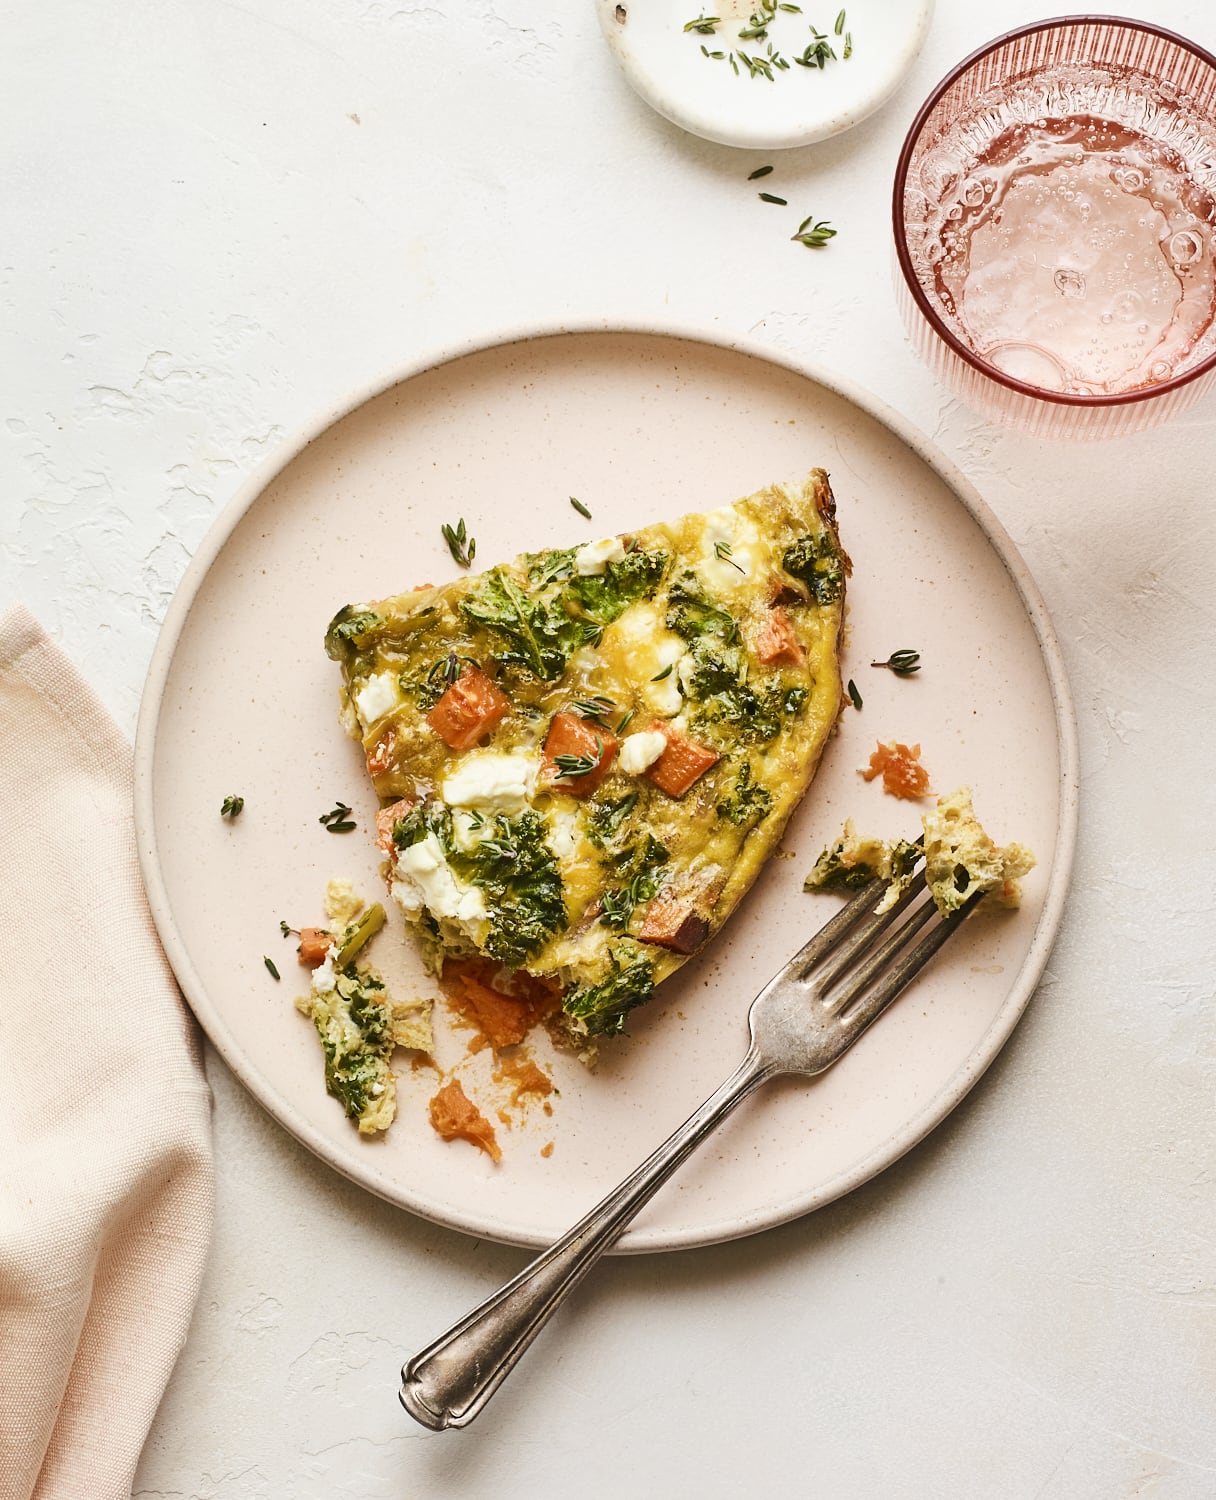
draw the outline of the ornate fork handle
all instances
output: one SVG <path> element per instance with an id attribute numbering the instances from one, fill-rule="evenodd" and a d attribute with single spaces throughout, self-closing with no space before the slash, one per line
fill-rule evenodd
<path id="1" fill-rule="evenodd" d="M 433 1430 L 467 1425 L 482 1409 L 562 1302 L 661 1186 L 706 1137 L 752 1091 L 779 1069 L 763 1062 L 754 1044 L 736 1070 L 682 1125 L 615 1189 L 548 1249 L 404 1367 L 400 1400 L 412 1417 Z"/>
<path id="2" fill-rule="evenodd" d="M 564 1299 L 675 1170 L 742 1099 L 776 1073 L 819 1074 L 843 1055 L 949 938 L 981 898 L 979 892 L 948 918 L 939 919 L 932 900 L 920 902 L 925 882 L 921 873 L 884 914 L 874 908 L 885 883 L 877 878 L 855 895 L 763 988 L 748 1011 L 750 1046 L 743 1060 L 727 1080 L 665 1142 L 554 1245 L 404 1367 L 400 1400 L 411 1416 L 432 1430 L 465 1426 L 475 1418 Z"/>

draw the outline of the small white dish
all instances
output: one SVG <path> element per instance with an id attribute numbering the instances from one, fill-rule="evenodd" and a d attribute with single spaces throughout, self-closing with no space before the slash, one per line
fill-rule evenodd
<path id="1" fill-rule="evenodd" d="M 919 53 L 932 16 L 933 0 L 849 0 L 842 8 L 838 0 L 776 8 L 764 38 L 740 39 L 761 0 L 723 0 L 698 6 L 697 0 L 596 0 L 601 28 L 629 83 L 656 111 L 688 132 L 724 145 L 758 150 L 800 147 L 847 130 L 884 104 Z M 814 43 L 813 27 L 836 55 L 821 67 L 800 65 L 794 60 Z M 684 31 L 686 24 L 699 17 L 717 18 L 713 32 Z M 739 55 L 761 60 L 754 72 Z M 789 66 L 772 65 L 769 48 Z"/>

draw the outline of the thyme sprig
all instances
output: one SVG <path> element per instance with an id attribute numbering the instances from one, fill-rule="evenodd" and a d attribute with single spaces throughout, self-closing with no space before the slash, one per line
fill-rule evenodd
<path id="1" fill-rule="evenodd" d="M 474 559 L 476 551 L 476 540 L 468 535 L 465 520 L 461 516 L 455 528 L 445 522 L 441 527 L 441 533 L 455 562 L 460 566 L 466 568 L 470 567 Z"/>
<path id="2" fill-rule="evenodd" d="M 813 213 L 805 219 L 790 240 L 815 249 L 824 247 L 838 232 L 828 221 L 815 222 Z"/>
<path id="3" fill-rule="evenodd" d="M 462 663 L 467 663 L 480 670 L 480 663 L 474 658 L 450 652 L 432 664 L 427 673 L 427 682 L 436 687 L 441 682 L 447 687 L 455 683 L 460 675 Z"/>
<path id="4" fill-rule="evenodd" d="M 221 817 L 234 820 L 239 816 L 243 809 L 245 802 L 243 796 L 228 795 L 224 797 L 221 807 Z"/>
<path id="5" fill-rule="evenodd" d="M 590 699 L 574 701 L 572 706 L 581 718 L 607 730 L 610 726 L 603 717 L 618 706 L 613 700 L 598 695 Z"/>
<path id="6" fill-rule="evenodd" d="M 895 652 L 885 661 L 872 661 L 871 666 L 877 668 L 885 668 L 900 676 L 909 676 L 920 669 L 920 656 L 917 651 L 909 649 L 902 649 Z"/>
<path id="7" fill-rule="evenodd" d="M 596 756 L 584 755 L 560 754 L 554 758 L 554 764 L 557 768 L 556 779 L 584 777 L 597 769 L 603 757 L 604 742 L 598 734 L 595 738 L 596 744 Z"/>
<path id="8" fill-rule="evenodd" d="M 717 27 L 721 22 L 721 17 L 709 16 L 703 14 L 684 24 L 683 33 L 695 33 L 703 35 L 711 35 L 715 33 Z"/>
<path id="9" fill-rule="evenodd" d="M 719 541 L 714 544 L 715 554 L 719 560 L 730 565 L 742 574 L 746 571 L 742 566 L 733 560 L 733 550 L 730 544 L 724 541 Z M 786 200 L 771 200 L 782 202 Z"/>
<path id="10" fill-rule="evenodd" d="M 280 925 L 281 934 L 285 940 L 290 935 L 300 936 L 299 930 L 290 927 L 286 920 L 280 919 Z"/>

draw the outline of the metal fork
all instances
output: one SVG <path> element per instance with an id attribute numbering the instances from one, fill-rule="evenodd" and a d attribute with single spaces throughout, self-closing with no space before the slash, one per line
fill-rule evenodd
<path id="1" fill-rule="evenodd" d="M 859 891 L 761 990 L 749 1010 L 750 1046 L 737 1069 L 659 1148 L 550 1248 L 403 1367 L 400 1400 L 409 1414 L 431 1430 L 466 1426 L 479 1414 L 556 1309 L 674 1171 L 736 1106 L 766 1080 L 782 1073 L 820 1074 L 840 1058 L 949 939 L 982 898 L 979 893 L 945 919 L 926 895 L 922 870 L 888 913 L 874 914 L 885 884 L 878 878 Z"/>

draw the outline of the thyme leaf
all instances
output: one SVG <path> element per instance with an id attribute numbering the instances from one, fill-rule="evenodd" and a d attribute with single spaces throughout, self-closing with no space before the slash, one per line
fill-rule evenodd
<path id="1" fill-rule="evenodd" d="M 583 777 L 596 770 L 603 758 L 604 742 L 599 735 L 595 736 L 596 748 L 596 756 L 584 755 L 560 754 L 555 757 L 553 762 L 557 769 L 556 779 Z"/>
<path id="2" fill-rule="evenodd" d="M 574 701 L 572 706 L 580 717 L 605 729 L 610 727 L 605 721 L 604 715 L 617 707 L 614 701 L 602 696 L 597 696 L 591 699 Z"/>
<path id="3" fill-rule="evenodd" d="M 714 16 L 701 15 L 685 23 L 682 29 L 684 33 L 696 33 L 704 35 L 713 35 L 722 18 Z"/>
<path id="4" fill-rule="evenodd" d="M 268 956 L 264 956 L 263 961 L 266 968 L 275 981 L 280 981 L 281 976 L 273 960 Z"/>
<path id="5" fill-rule="evenodd" d="M 592 513 L 580 500 L 573 496 L 569 496 L 570 505 L 580 514 L 587 519 L 592 519 Z"/>
<path id="6" fill-rule="evenodd" d="M 343 833 L 351 831 L 356 828 L 356 823 L 349 817 L 353 809 L 339 801 L 329 813 L 321 815 L 318 820 L 331 833 Z"/>
<path id="7" fill-rule="evenodd" d="M 770 163 L 757 168 L 749 174 L 747 180 L 752 181 L 762 178 L 772 173 L 774 169 Z"/>
<path id="8" fill-rule="evenodd" d="M 853 679 L 849 679 L 847 686 L 847 691 L 853 705 L 856 710 L 861 710 L 863 703 L 861 695 Z"/>
<path id="9" fill-rule="evenodd" d="M 242 796 L 229 795 L 224 797 L 221 807 L 221 817 L 233 820 L 239 816 L 243 809 L 245 800 Z"/>

